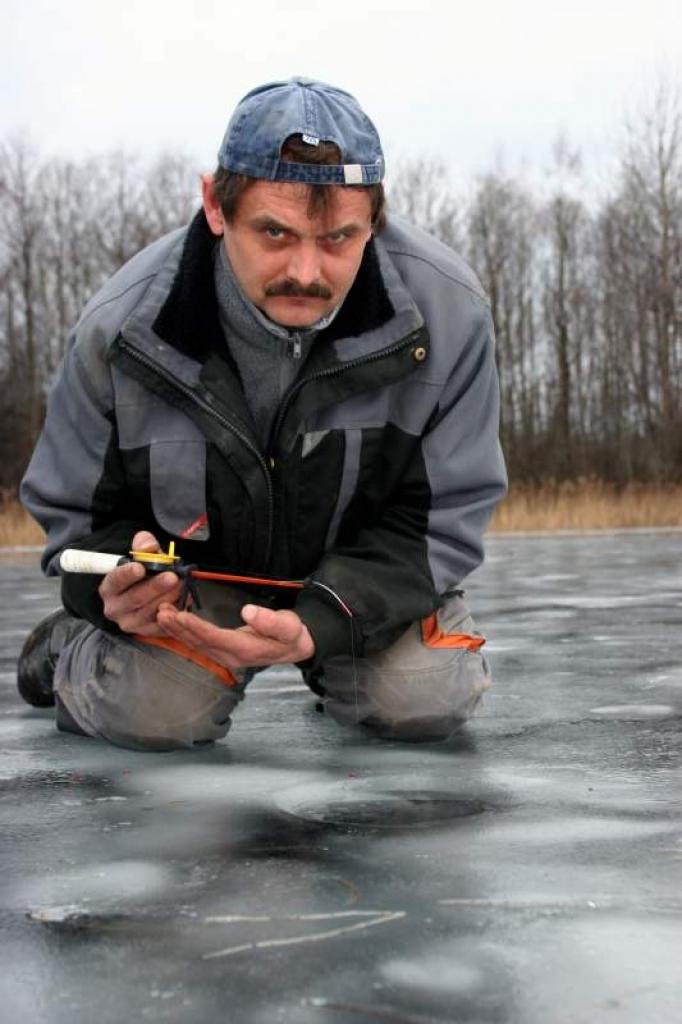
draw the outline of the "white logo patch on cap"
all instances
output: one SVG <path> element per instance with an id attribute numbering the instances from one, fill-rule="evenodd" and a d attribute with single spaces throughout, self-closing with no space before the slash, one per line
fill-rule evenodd
<path id="1" fill-rule="evenodd" d="M 344 180 L 346 184 L 363 184 L 363 179 L 362 167 L 359 163 L 353 165 L 349 164 L 344 166 Z"/>

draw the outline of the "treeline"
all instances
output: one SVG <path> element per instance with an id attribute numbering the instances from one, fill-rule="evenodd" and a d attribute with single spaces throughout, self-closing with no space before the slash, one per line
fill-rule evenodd
<path id="1" fill-rule="evenodd" d="M 188 157 L 165 153 L 147 167 L 119 152 L 84 161 L 41 158 L 26 142 L 14 140 L 0 146 L 0 492 L 15 491 L 41 428 L 50 382 L 67 346 L 70 333 L 85 303 L 112 273 L 140 249 L 163 234 L 187 222 L 196 206 L 199 173 Z"/>
<path id="2" fill-rule="evenodd" d="M 682 115 L 677 92 L 662 84 L 647 108 L 624 125 L 614 150 L 609 177 L 598 186 L 582 173 L 580 156 L 558 141 L 552 169 L 531 186 L 523 176 L 489 172 L 476 180 L 465 202 L 444 190 L 445 168 L 417 165 L 401 181 L 398 206 L 469 257 L 490 297 L 495 325 L 502 396 L 502 438 L 512 480 L 529 483 L 594 477 L 620 485 L 633 481 L 681 482 L 682 476 Z"/>
<path id="3" fill-rule="evenodd" d="M 623 128 L 608 180 L 598 187 L 581 172 L 579 155 L 558 142 L 553 168 L 542 177 L 493 171 L 474 180 L 464 197 L 451 189 L 446 168 L 433 161 L 412 161 L 399 168 L 389 189 L 389 205 L 460 250 L 475 267 L 492 301 L 502 393 L 502 439 L 513 481 L 536 482 L 592 476 L 621 485 L 631 481 L 682 482 L 682 116 L 674 91 L 662 86 L 648 109 Z M 97 288 L 122 262 L 159 235 L 187 221 L 196 205 L 199 173 L 190 158 L 167 154 L 146 167 L 119 154 L 84 162 L 40 158 L 23 144 L 14 141 L 0 148 L 0 489 L 15 488 L 40 429 L 48 386 L 80 309 Z"/>

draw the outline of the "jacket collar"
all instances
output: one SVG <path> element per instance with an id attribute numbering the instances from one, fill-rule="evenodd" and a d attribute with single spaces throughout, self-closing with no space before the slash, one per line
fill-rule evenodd
<path id="1" fill-rule="evenodd" d="M 221 328 L 215 287 L 214 266 L 216 237 L 212 234 L 201 209 L 188 226 L 181 252 L 177 246 L 170 257 L 159 269 L 143 300 L 126 322 L 121 332 L 127 341 L 170 372 L 181 375 L 189 384 L 197 381 L 202 365 L 211 355 L 218 355 L 231 363 Z M 368 242 L 357 276 L 338 314 L 329 326 L 320 331 L 315 342 L 316 362 L 326 365 L 339 364 L 381 351 L 423 326 L 423 319 L 379 237 Z"/>

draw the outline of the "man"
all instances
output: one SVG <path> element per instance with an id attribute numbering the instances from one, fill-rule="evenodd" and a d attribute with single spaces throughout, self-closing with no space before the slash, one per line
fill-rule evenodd
<path id="1" fill-rule="evenodd" d="M 217 172 L 203 178 L 203 208 L 187 229 L 166 236 L 136 256 L 104 286 L 82 313 L 50 400 L 46 424 L 23 483 L 23 502 L 49 534 L 43 564 L 48 573 L 58 572 L 60 552 L 67 547 L 118 553 L 164 550 L 171 539 L 185 562 L 253 576 L 307 581 L 301 589 L 202 583 L 194 611 L 177 608 L 182 583 L 172 571 L 149 576 L 137 561 L 121 565 L 104 576 L 63 574 L 63 608 L 30 636 L 19 664 L 19 690 L 33 704 L 56 700 L 58 727 L 142 750 L 189 746 L 225 736 L 235 706 L 258 667 L 295 662 L 332 716 L 396 739 L 444 739 L 466 719 L 488 683 L 488 670 L 458 586 L 482 558 L 481 536 L 506 482 L 497 436 L 498 397 L 489 306 L 472 272 L 446 247 L 398 219 L 385 223 L 382 149 L 374 126 L 349 94 L 319 82 L 296 79 L 256 88 L 238 104 L 220 149 Z"/>

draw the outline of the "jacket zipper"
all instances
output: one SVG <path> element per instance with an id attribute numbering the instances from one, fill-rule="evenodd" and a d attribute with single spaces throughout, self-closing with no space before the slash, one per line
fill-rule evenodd
<path id="1" fill-rule="evenodd" d="M 288 343 L 288 355 L 294 359 L 300 359 L 302 354 L 302 342 L 299 334 L 294 334 Z"/>
<path id="2" fill-rule="evenodd" d="M 274 499 L 272 481 L 267 462 L 255 444 L 244 433 L 217 410 L 210 405 L 210 400 L 201 398 L 189 387 L 167 371 L 152 359 L 130 346 L 121 335 L 119 339 L 119 346 L 132 358 L 164 379 L 173 388 L 179 391 L 238 438 L 254 456 L 263 472 L 267 488 L 268 510 L 268 520 L 267 543 L 265 563 L 266 568 L 270 560 L 273 530 L 274 510 Z"/>
<path id="3" fill-rule="evenodd" d="M 279 433 L 291 401 L 297 392 L 309 382 L 342 374 L 348 370 L 377 361 L 390 356 L 400 351 L 419 340 L 419 332 L 411 334 L 390 346 L 377 352 L 331 367 L 295 381 L 285 396 L 277 415 L 270 436 L 270 442 L 268 447 L 271 467 L 274 467 L 274 460 L 272 456 L 275 441 Z"/>

